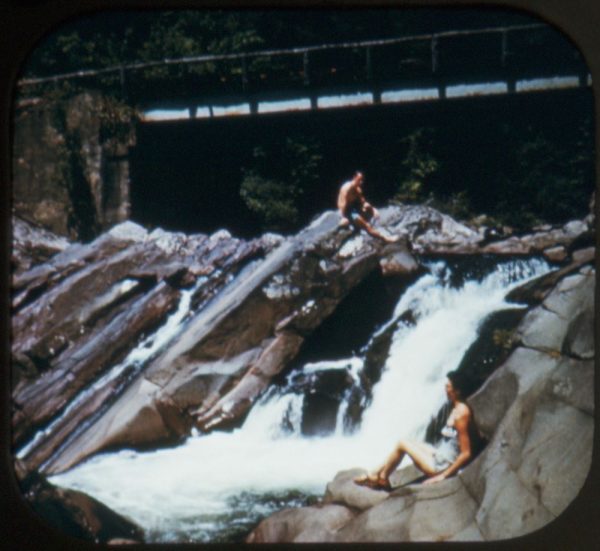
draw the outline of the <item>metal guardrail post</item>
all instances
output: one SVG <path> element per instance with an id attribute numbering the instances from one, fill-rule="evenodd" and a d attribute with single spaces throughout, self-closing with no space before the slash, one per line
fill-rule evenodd
<path id="1" fill-rule="evenodd" d="M 501 64 L 502 68 L 506 70 L 508 67 L 508 60 L 510 53 L 508 46 L 508 30 L 503 30 L 501 36 Z M 507 89 L 508 93 L 514 93 L 516 90 L 516 81 L 514 77 L 513 78 L 507 70 L 506 75 Z"/>
<path id="2" fill-rule="evenodd" d="M 304 51 L 303 56 L 303 83 L 305 86 L 309 86 L 310 84 L 309 61 L 309 58 L 308 51 Z"/>
<path id="3" fill-rule="evenodd" d="M 119 69 L 119 74 L 121 93 L 121 99 L 124 101 L 128 100 L 127 99 L 126 85 L 125 76 L 125 68 L 122 64 Z"/>
<path id="4" fill-rule="evenodd" d="M 434 34 L 431 38 L 431 61 L 432 73 L 436 73 L 438 71 L 439 59 L 438 40 L 438 36 Z"/>
<path id="5" fill-rule="evenodd" d="M 366 67 L 367 81 L 371 82 L 371 86 L 373 97 L 373 104 L 381 104 L 381 93 L 374 78 L 373 72 L 372 51 L 371 47 L 367 46 L 366 49 Z"/>
<path id="6" fill-rule="evenodd" d="M 507 30 L 503 31 L 501 37 L 502 37 L 501 46 L 501 65 L 502 67 L 506 67 L 507 63 L 508 49 L 508 35 Z"/>
<path id="7" fill-rule="evenodd" d="M 242 56 L 242 88 L 243 92 L 247 92 L 248 83 L 247 64 L 247 60 L 246 56 Z"/>

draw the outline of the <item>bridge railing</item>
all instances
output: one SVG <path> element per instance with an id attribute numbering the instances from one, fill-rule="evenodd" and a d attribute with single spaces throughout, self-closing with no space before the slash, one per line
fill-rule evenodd
<path id="1" fill-rule="evenodd" d="M 338 91 L 380 91 L 400 86 L 411 87 L 493 80 L 511 80 L 557 76 L 563 74 L 587 75 L 587 67 L 580 53 L 569 41 L 553 28 L 542 23 L 516 26 L 461 30 L 377 40 L 319 45 L 299 48 L 189 57 L 136 63 L 94 70 L 84 70 L 48 77 L 23 79 L 18 83 L 21 93 L 34 92 L 36 87 L 68 80 L 78 80 L 91 87 L 119 86 L 123 95 L 132 103 L 143 105 L 166 103 L 188 105 L 208 99 L 225 103 L 254 97 L 273 98 L 302 94 L 307 95 Z"/>

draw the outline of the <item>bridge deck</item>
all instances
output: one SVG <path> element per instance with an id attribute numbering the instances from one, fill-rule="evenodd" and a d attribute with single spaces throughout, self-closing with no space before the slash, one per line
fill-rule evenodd
<path id="1" fill-rule="evenodd" d="M 18 83 L 21 93 L 35 94 L 37 87 L 76 78 L 82 85 L 99 88 L 120 86 L 122 97 L 145 113 L 148 120 L 156 116 L 157 110 L 171 112 L 170 116 L 213 116 L 233 114 L 257 114 L 283 110 L 302 110 L 409 101 L 424 101 L 464 96 L 523 92 L 535 89 L 553 90 L 567 87 L 592 85 L 588 69 L 581 55 L 565 37 L 545 23 L 517 26 L 448 31 L 439 33 L 339 44 L 328 44 L 299 48 L 201 56 L 145 62 L 22 80 Z"/>
<path id="2" fill-rule="evenodd" d="M 149 108 L 142 111 L 142 121 L 150 122 L 247 115 L 317 110 L 346 107 L 364 107 L 376 105 L 421 102 L 460 98 L 476 97 L 515 93 L 523 93 L 554 90 L 560 90 L 592 86 L 591 75 L 567 75 L 547 78 L 524 79 L 513 83 L 505 81 L 461 84 L 423 88 L 400 89 L 374 92 L 369 91 L 342 93 L 326 93 L 322 95 L 303 96 L 274 99 L 255 97 L 250 101 L 240 98 L 236 101 L 225 98 L 216 98 L 214 103 L 204 102 L 188 107 L 161 107 Z"/>

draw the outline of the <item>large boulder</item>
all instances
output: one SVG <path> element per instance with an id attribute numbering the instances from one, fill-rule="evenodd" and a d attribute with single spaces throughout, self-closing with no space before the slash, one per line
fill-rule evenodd
<path id="1" fill-rule="evenodd" d="M 141 367 L 134 358 L 117 373 L 110 372 L 140 343 L 160 327 L 176 308 L 183 291 L 198 282 L 192 301 L 201 306 L 216 294 L 246 265 L 271 250 L 279 241 L 270 236 L 248 242 L 235 239 L 223 232 L 212 236 L 172 234 L 160 231 L 150 233 L 129 221 L 116 227 L 90 244 L 74 244 L 44 263 L 14 277 L 13 286 L 15 292 L 13 324 L 13 435 L 15 447 L 24 444 L 34 432 L 46 427 L 45 431 L 23 458 L 29 468 L 36 468 L 69 438 L 73 438 L 93 416 L 97 416 L 125 390 Z M 164 432 L 156 431 L 157 441 L 172 439 L 174 422 L 168 422 Z M 168 407 L 162 410 L 171 421 L 173 417 Z M 85 390 L 85 398 L 74 401 Z M 52 429 L 46 430 L 51 421 Z"/>
<path id="2" fill-rule="evenodd" d="M 135 141 L 134 113 L 132 109 L 98 92 L 84 92 L 66 100 L 39 99 L 32 101 L 18 101 L 15 105 L 15 118 L 13 152 L 14 157 L 12 181 L 15 213 L 57 234 L 84 241 L 88 241 L 114 225 L 127 219 L 130 213 L 130 185 L 128 151 Z"/>
<path id="3" fill-rule="evenodd" d="M 311 541 L 322 535 L 327 542 L 476 541 L 492 541 L 518 537 L 536 531 L 559 516 L 576 497 L 588 476 L 591 464 L 594 427 L 594 360 L 593 320 L 595 272 L 591 266 L 578 266 L 578 270 L 567 272 L 550 290 L 544 277 L 538 284 L 545 290 L 543 302 L 529 310 L 516 331 L 516 348 L 470 400 L 479 428 L 489 439 L 489 444 L 479 456 L 455 477 L 429 486 L 392 482 L 396 489 L 388 493 L 357 486 L 351 479 L 362 471 L 356 469 L 339 473 L 329 485 L 318 517 L 308 508 L 285 512 L 285 518 L 275 515 L 261 522 L 246 540 L 264 542 Z M 335 511 L 336 518 L 344 518 L 339 507 L 346 507 L 347 522 L 335 530 L 327 520 Z"/>
<path id="4" fill-rule="evenodd" d="M 395 247 L 340 227 L 337 213 L 330 212 L 323 215 L 300 234 L 283 242 L 262 261 L 249 264 L 204 307 L 197 310 L 168 348 L 156 356 L 111 407 L 92 427 L 61 450 L 44 468 L 49 472 L 64 470 L 89 455 L 102 449 L 124 445 L 142 447 L 165 441 L 175 425 L 165 427 L 164 414 L 167 410 L 172 418 L 181 417 L 179 438 L 189 434 L 189 419 L 203 431 L 227 427 L 242 418 L 273 377 L 288 365 L 297 353 L 305 337 L 331 313 L 348 292 L 377 267 L 380 249 Z"/>
<path id="5" fill-rule="evenodd" d="M 137 524 L 115 512 L 97 500 L 82 492 L 57 487 L 49 483 L 44 476 L 37 473 L 28 473 L 18 461 L 15 470 L 22 494 L 35 513 L 65 535 L 70 537 L 95 543 L 114 544 L 139 544 L 144 542 L 144 532 Z"/>
<path id="6" fill-rule="evenodd" d="M 13 276 L 13 413 L 14 443 L 17 448 L 28 445 L 21 455 L 28 468 L 54 473 L 67 469 L 95 452 L 124 446 L 142 448 L 175 443 L 189 435 L 193 424 L 201 431 L 230 428 L 239 424 L 271 380 L 294 360 L 306 338 L 330 316 L 349 293 L 376 270 L 394 276 L 409 276 L 421 269 L 416 255 L 479 254 L 486 246 L 481 234 L 430 208 L 403 205 L 381 209 L 381 224 L 391 233 L 403 237 L 397 244 L 387 244 L 350 227 L 340 227 L 338 213 L 326 212 L 297 235 L 284 238 L 270 234 L 250 241 L 236 239 L 224 230 L 208 235 L 186 235 L 156 230 L 151 233 L 131 222 L 123 223 L 89 244 L 74 243 L 45 262 Z M 126 360 L 134 348 L 145 342 L 160 327 L 169 333 L 161 343 L 144 362 Z M 571 224 L 564 246 L 577 242 L 577 231 L 586 231 L 586 224 Z M 584 346 L 573 334 L 572 348 Z M 582 255 L 579 266 L 592 261 L 589 256 Z"/>
<path id="7" fill-rule="evenodd" d="M 70 241 L 64 237 L 56 235 L 39 225 L 23 219 L 17 216 L 12 216 L 12 247 L 11 262 L 13 274 L 18 275 L 29 270 L 34 266 L 45 262 L 58 253 L 63 251 L 72 244 Z"/>

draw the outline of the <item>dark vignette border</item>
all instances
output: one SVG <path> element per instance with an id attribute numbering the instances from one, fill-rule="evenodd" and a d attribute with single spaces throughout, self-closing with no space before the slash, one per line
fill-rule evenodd
<path id="1" fill-rule="evenodd" d="M 1 375 L 0 418 L 1 453 L 0 477 L 0 539 L 8 543 L 8 549 L 99 549 L 98 545 L 68 537 L 44 522 L 32 512 L 21 495 L 14 475 L 10 445 L 10 394 L 9 335 L 10 328 L 9 301 L 11 233 L 10 221 L 11 201 L 11 139 L 12 87 L 28 54 L 44 36 L 66 20 L 96 11 L 134 9 L 293 7 L 297 8 L 400 7 L 428 7 L 451 6 L 478 9 L 489 7 L 522 10 L 553 25 L 570 37 L 584 55 L 594 81 L 594 97 L 595 113 L 600 112 L 600 94 L 597 89 L 600 77 L 600 3 L 596 0 L 401 0 L 278 0 L 112 0 L 4 0 L 0 6 L 0 296 Z M 487 543 L 448 543 L 443 546 L 453 549 L 593 549 L 600 541 L 600 497 L 598 447 L 599 437 L 596 429 L 591 471 L 582 491 L 560 517 L 538 531 L 516 539 Z M 402 544 L 403 548 L 435 549 L 439 544 Z M 224 547 L 213 545 L 182 545 L 169 546 L 169 548 Z M 132 549 L 167 549 L 167 546 L 146 544 Z M 596 116 L 596 151 L 600 150 L 600 126 Z M 600 159 L 597 154 L 595 161 L 597 188 L 600 174 Z M 373 548 L 398 548 L 398 544 L 369 546 Z M 598 404 L 598 377 L 595 378 L 595 397 Z M 598 341 L 598 325 L 594 332 Z"/>

